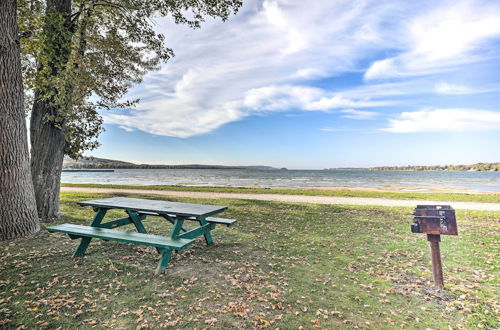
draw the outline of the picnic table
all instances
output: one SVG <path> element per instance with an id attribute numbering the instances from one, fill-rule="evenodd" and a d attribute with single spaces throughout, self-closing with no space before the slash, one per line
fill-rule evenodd
<path id="1" fill-rule="evenodd" d="M 78 257 L 84 254 L 93 238 L 130 243 L 155 247 L 161 256 L 155 274 L 161 274 L 166 268 L 174 251 L 179 252 L 191 245 L 196 237 L 203 236 L 208 245 L 213 243 L 211 232 L 217 224 L 232 226 L 237 220 L 212 217 L 212 216 L 225 211 L 227 207 L 223 206 L 185 203 L 122 197 L 114 197 L 80 202 L 80 206 L 91 206 L 96 213 L 90 225 L 86 226 L 71 224 L 63 224 L 46 228 L 50 232 L 60 232 L 68 234 L 71 239 L 81 239 L 80 243 L 74 253 L 73 257 Z M 169 236 L 164 236 L 148 234 L 142 222 L 149 216 L 158 216 L 173 224 L 171 231 Z M 107 212 L 114 209 L 124 210 L 127 217 L 106 222 L 102 222 Z M 127 232 L 113 229 L 133 223 L 137 232 Z M 199 224 L 192 229 L 187 228 L 185 224 L 186 220 Z"/>

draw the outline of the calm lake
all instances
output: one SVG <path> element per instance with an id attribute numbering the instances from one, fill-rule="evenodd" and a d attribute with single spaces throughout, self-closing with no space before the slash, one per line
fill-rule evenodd
<path id="1" fill-rule="evenodd" d="M 419 191 L 426 187 L 468 189 L 481 191 L 500 192 L 500 172 L 493 172 L 397 171 L 343 170 L 248 170 L 230 169 L 218 170 L 208 169 L 118 169 L 113 172 L 62 172 L 62 183 L 126 184 L 139 185 L 174 185 L 197 186 L 226 186 L 237 187 L 256 186 L 265 188 L 322 186 L 323 187 L 378 187 L 391 186 L 416 188 L 407 191 Z"/>

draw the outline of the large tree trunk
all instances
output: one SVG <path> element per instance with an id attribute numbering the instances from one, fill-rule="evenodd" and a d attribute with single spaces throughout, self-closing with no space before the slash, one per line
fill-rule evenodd
<path id="1" fill-rule="evenodd" d="M 31 169 L 39 217 L 41 221 L 51 222 L 55 221 L 60 217 L 59 206 L 60 180 L 64 155 L 65 141 L 64 133 L 60 128 L 62 123 L 58 123 L 50 118 L 58 117 L 61 105 L 51 97 L 47 98 L 46 94 L 56 94 L 61 91 L 51 90 L 52 86 L 44 86 L 35 90 L 35 96 L 31 116 L 30 128 L 31 150 Z M 39 66 L 38 70 L 43 70 L 44 74 L 49 76 L 49 80 L 62 75 L 69 58 L 71 47 L 70 33 L 64 33 L 69 32 L 72 0 L 47 0 L 47 21 L 43 32 L 50 36 L 49 41 L 42 50 L 40 56 L 49 59 Z M 62 18 L 62 23 L 54 18 L 56 17 Z"/>
<path id="2" fill-rule="evenodd" d="M 47 114 L 52 114 L 56 110 L 45 102 L 35 97 L 36 100 L 32 109 L 30 128 L 31 150 L 31 167 L 33 182 L 35 190 L 36 202 L 39 217 L 41 221 L 53 222 L 60 218 L 59 205 L 60 181 L 64 154 L 65 139 L 63 131 L 58 128 L 54 127 L 53 123 L 45 119 Z"/>
<path id="3" fill-rule="evenodd" d="M 38 222 L 36 206 L 30 172 L 25 115 L 23 103 L 23 92 L 19 43 L 16 11 L 17 5 L 16 0 L 0 0 L 0 7 L 0 240 L 12 239 L 29 235 L 39 231 L 40 227 Z"/>

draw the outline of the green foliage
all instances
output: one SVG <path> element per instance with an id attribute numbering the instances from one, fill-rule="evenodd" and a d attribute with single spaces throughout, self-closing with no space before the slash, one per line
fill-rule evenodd
<path id="1" fill-rule="evenodd" d="M 34 101 L 44 102 L 54 109 L 44 118 L 63 131 L 66 138 L 66 154 L 74 158 L 98 146 L 96 139 L 102 130 L 102 119 L 98 112 L 104 109 L 133 107 L 139 100 L 122 100 L 131 86 L 140 82 L 147 73 L 158 68 L 160 64 L 174 56 L 173 50 L 167 47 L 164 35 L 155 31 L 154 18 L 170 17 L 178 24 L 184 24 L 197 29 L 207 16 L 225 20 L 241 6 L 241 0 L 204 0 L 200 1 L 188 0 L 179 1 L 115 0 L 19 0 L 18 5 L 19 24 L 23 59 L 24 78 L 29 108 Z"/>

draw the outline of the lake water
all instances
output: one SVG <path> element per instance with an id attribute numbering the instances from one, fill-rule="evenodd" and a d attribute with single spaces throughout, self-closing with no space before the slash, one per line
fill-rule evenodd
<path id="1" fill-rule="evenodd" d="M 401 171 L 339 170 L 235 170 L 226 169 L 222 170 L 208 169 L 118 169 L 113 172 L 62 172 L 62 183 L 126 184 L 139 185 L 174 185 L 197 186 L 224 186 L 237 187 L 256 186 L 265 188 L 322 186 L 323 187 L 383 187 L 387 186 L 408 187 L 408 191 L 421 190 L 426 187 L 467 189 L 481 191 L 500 192 L 500 172 L 487 172 Z"/>

